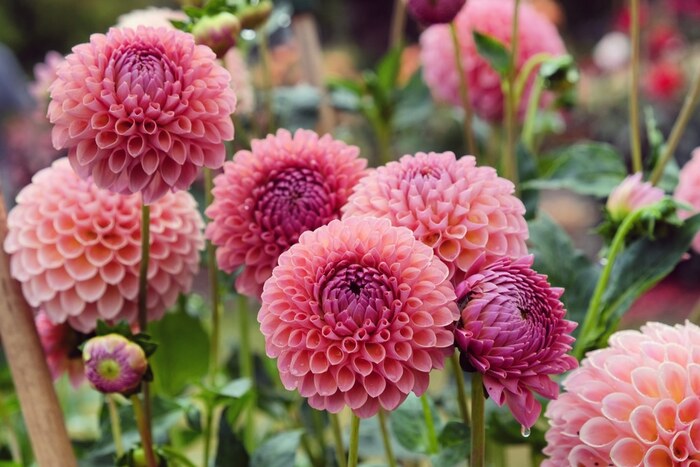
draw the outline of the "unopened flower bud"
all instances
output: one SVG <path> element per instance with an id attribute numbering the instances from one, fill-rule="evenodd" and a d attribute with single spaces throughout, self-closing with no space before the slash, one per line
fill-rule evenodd
<path id="1" fill-rule="evenodd" d="M 417 21 L 426 26 L 448 23 L 452 22 L 461 9 L 465 4 L 467 0 L 408 0 L 408 9 L 411 14 Z"/>
<path id="2" fill-rule="evenodd" d="M 228 12 L 223 12 L 210 17 L 204 17 L 197 22 L 193 27 L 191 32 L 194 35 L 196 43 L 209 46 L 215 52 L 218 57 L 222 57 L 227 51 L 235 45 L 239 34 L 241 30 L 241 22 L 238 17 Z"/>
<path id="3" fill-rule="evenodd" d="M 640 208 L 654 204 L 664 198 L 664 191 L 648 182 L 643 182 L 641 173 L 637 173 L 624 179 L 611 193 L 606 204 L 606 208 L 613 221 L 621 221 L 630 213 Z"/>
<path id="4" fill-rule="evenodd" d="M 120 334 L 110 334 L 94 337 L 87 342 L 83 349 L 83 358 L 86 376 L 91 385 L 97 390 L 104 393 L 119 393 L 127 395 L 137 390 L 148 368 L 148 363 L 144 350 L 137 344 L 130 341 Z"/>
<path id="5" fill-rule="evenodd" d="M 273 9 L 273 5 L 271 1 L 264 0 L 256 5 L 249 5 L 238 12 L 238 17 L 241 23 L 242 29 L 256 29 L 267 21 Z"/>

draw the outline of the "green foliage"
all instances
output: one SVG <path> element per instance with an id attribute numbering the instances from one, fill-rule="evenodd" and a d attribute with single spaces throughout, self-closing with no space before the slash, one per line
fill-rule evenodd
<path id="1" fill-rule="evenodd" d="M 572 56 L 567 54 L 565 55 L 554 57 L 544 62 L 540 67 L 539 74 L 543 79 L 545 89 L 557 92 L 565 92 L 574 88 L 580 79 L 580 73 Z"/>
<path id="2" fill-rule="evenodd" d="M 439 435 L 438 439 L 440 446 L 440 452 L 431 458 L 433 465 L 446 467 L 455 465 L 461 463 L 466 458 L 471 446 L 470 439 L 470 429 L 463 422 L 450 421 L 445 426 Z"/>
<path id="3" fill-rule="evenodd" d="M 288 467 L 294 465 L 297 451 L 301 442 L 302 430 L 293 430 L 280 433 L 270 438 L 260 445 L 253 454 L 249 465 L 257 467 Z"/>
<path id="4" fill-rule="evenodd" d="M 474 30 L 473 33 L 473 38 L 478 52 L 501 77 L 507 76 L 510 70 L 510 53 L 504 44 L 494 37 Z"/>
<path id="5" fill-rule="evenodd" d="M 410 393 L 407 398 L 395 411 L 390 414 L 390 426 L 393 434 L 398 443 L 406 449 L 412 452 L 428 454 L 435 454 L 430 449 L 429 435 L 425 420 L 420 398 Z M 433 404 L 429 398 L 430 409 L 433 416 L 433 420 L 437 422 L 438 418 Z"/>
<path id="6" fill-rule="evenodd" d="M 518 163 L 519 180 L 521 184 L 525 184 L 529 181 L 538 178 L 538 170 L 537 163 L 533 155 L 522 142 L 517 145 L 516 152 Z M 539 191 L 533 188 L 525 188 L 521 190 L 520 197 L 526 208 L 526 219 L 536 218 L 539 199 Z"/>
<path id="7" fill-rule="evenodd" d="M 235 432 L 230 421 L 228 410 L 225 410 L 221 415 L 219 424 L 218 441 L 215 463 L 215 467 L 223 467 L 234 466 L 244 467 L 249 465 L 250 459 L 242 440 Z"/>

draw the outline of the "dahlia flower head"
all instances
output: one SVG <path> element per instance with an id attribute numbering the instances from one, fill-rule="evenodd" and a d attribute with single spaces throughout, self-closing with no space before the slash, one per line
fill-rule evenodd
<path id="1" fill-rule="evenodd" d="M 332 221 L 327 225 L 301 235 L 299 242 L 280 256 L 278 265 L 265 285 L 258 320 L 265 338 L 267 355 L 276 359 L 282 382 L 288 390 L 297 390 L 316 409 L 337 413 L 346 405 L 357 415 L 363 418 L 374 416 L 381 407 L 390 411 L 403 402 L 411 390 L 419 396 L 428 388 L 430 370 L 443 367 L 445 358 L 452 353 L 454 340 L 451 328 L 458 316 L 453 287 L 447 278 L 448 270 L 431 249 L 415 239 L 408 229 L 394 226 L 386 219 L 366 217 Z"/>
<path id="2" fill-rule="evenodd" d="M 359 157 L 359 149 L 334 139 L 329 135 L 320 136 L 309 130 L 297 130 L 293 135 L 285 130 L 280 130 L 274 135 L 269 135 L 263 140 L 252 140 L 252 150 L 239 151 L 231 162 L 224 164 L 224 172 L 215 178 L 212 203 L 205 212 L 213 221 L 207 226 L 206 235 L 217 247 L 217 263 L 222 270 L 231 273 L 244 266 L 236 281 L 236 288 L 239 293 L 259 298 L 265 281 L 269 278 L 280 254 L 296 243 L 303 231 L 312 230 L 340 217 L 340 209 L 346 202 L 354 186 L 365 173 L 366 160 Z"/>
<path id="3" fill-rule="evenodd" d="M 58 67 L 62 62 L 64 58 L 61 54 L 55 51 L 50 51 L 46 54 L 44 62 L 39 63 L 34 66 L 34 81 L 29 84 L 28 88 L 30 93 L 36 102 L 42 109 L 42 119 L 46 120 L 43 114 L 46 110 L 49 100 L 49 88 L 51 84 L 56 78 L 56 71 Z"/>
<path id="4" fill-rule="evenodd" d="M 81 178 L 92 177 L 98 187 L 124 194 L 141 192 L 145 203 L 157 201 L 169 191 L 186 190 L 192 184 L 200 167 L 219 169 L 225 160 L 224 141 L 233 139 L 234 130 L 230 116 L 235 108 L 235 96 L 229 84 L 230 75 L 216 60 L 214 53 L 205 46 L 195 45 L 192 35 L 174 29 L 139 26 L 135 29 L 112 27 L 106 35 L 93 34 L 89 43 L 78 45 L 57 69 L 57 80 L 50 86 L 51 100 L 47 116 L 54 125 L 52 134 L 53 144 L 58 149 L 67 147 L 70 163 Z"/>
<path id="5" fill-rule="evenodd" d="M 549 421 L 550 427 L 545 436 L 548 445 L 543 451 L 550 458 L 542 463 L 543 467 L 558 467 L 564 465 L 588 466 L 603 465 L 659 467 L 664 466 L 700 466 L 700 328 L 689 322 L 672 326 L 653 322 L 641 327 L 641 331 L 625 330 L 611 335 L 608 348 L 589 352 L 579 368 L 568 375 L 563 383 L 566 392 L 549 404 L 545 414 Z"/>
<path id="6" fill-rule="evenodd" d="M 10 256 L 10 274 L 21 283 L 23 294 L 31 306 L 41 308 L 54 324 L 67 322 L 78 332 L 87 333 L 94 331 L 98 320 L 136 322 L 139 269 L 141 258 L 141 200 L 139 195 L 122 195 L 98 188 L 90 178 L 83 180 L 75 174 L 66 158 L 61 158 L 35 175 L 31 183 L 17 195 L 17 204 L 8 214 L 8 233 L 3 247 Z M 151 205 L 150 234 L 150 258 L 148 272 L 148 320 L 158 320 L 176 301 L 179 293 L 188 291 L 199 265 L 199 250 L 204 249 L 203 222 L 193 197 L 187 192 L 170 193 Z"/>
<path id="7" fill-rule="evenodd" d="M 469 0 L 454 20 L 460 44 L 460 52 L 469 90 L 469 96 L 473 109 L 478 116 L 489 121 L 499 121 L 503 116 L 503 97 L 499 76 L 478 53 L 472 35 L 476 31 L 494 37 L 509 47 L 511 41 L 514 4 L 512 0 Z M 420 40 L 424 79 L 436 99 L 461 107 L 460 80 L 455 62 L 454 49 L 448 25 L 441 24 L 431 26 L 422 33 Z M 531 56 L 541 53 L 548 53 L 554 56 L 563 55 L 566 51 L 564 44 L 555 26 L 528 4 L 520 4 L 517 57 L 515 62 L 518 73 Z M 521 103 L 519 115 L 524 116 L 533 78 L 528 81 Z M 551 97 L 545 93 L 539 103 L 543 108 L 551 102 Z"/>
<path id="8" fill-rule="evenodd" d="M 476 264 L 473 272 L 455 288 L 459 303 L 465 303 L 460 320 L 455 329 L 455 344 L 461 353 L 460 361 L 464 370 L 481 372 L 487 393 L 499 407 L 506 404 L 518 422 L 528 429 L 538 420 L 542 406 L 533 394 L 555 400 L 559 391 L 558 384 L 549 378 L 577 367 L 576 358 L 566 355 L 575 339 L 571 335 L 577 324 L 564 318 L 566 311 L 560 299 L 564 289 L 551 287 L 545 276 L 537 273 L 531 267 L 534 259 L 532 255 L 513 260 L 505 257 L 481 269 Z"/>
<path id="9" fill-rule="evenodd" d="M 108 334 L 91 338 L 84 346 L 82 355 L 85 367 L 85 376 L 93 388 L 103 393 L 119 393 L 125 395 L 129 395 L 138 389 L 148 368 L 148 362 L 144 350 L 136 343 L 119 334 Z"/>
<path id="10" fill-rule="evenodd" d="M 518 257 L 527 254 L 528 227 L 524 218 L 525 207 L 515 194 L 512 182 L 498 176 L 494 168 L 477 166 L 474 156 L 465 156 L 457 159 L 452 152 L 440 153 L 419 153 L 414 156 L 408 155 L 375 170 L 359 182 L 343 210 L 345 217 L 358 216 L 388 217 L 394 225 L 407 227 L 414 232 L 415 237 L 434 249 L 437 256 L 448 265 L 453 283 L 460 282 L 480 257 L 488 264 L 503 256 Z"/>
<path id="11" fill-rule="evenodd" d="M 688 204 L 693 208 L 693 212 L 683 211 L 679 211 L 679 216 L 684 219 L 700 211 L 700 147 L 694 150 L 690 159 L 682 168 L 679 175 L 679 181 L 674 193 L 674 198 Z M 692 247 L 695 252 L 700 253 L 700 233 L 693 239 Z"/>
<path id="12" fill-rule="evenodd" d="M 628 214 L 640 208 L 652 205 L 662 200 L 665 195 L 664 191 L 648 182 L 644 182 L 642 178 L 642 173 L 638 172 L 625 178 L 611 193 L 607 200 L 606 207 L 607 211 L 614 220 L 619 221 L 623 220 Z"/>
<path id="13" fill-rule="evenodd" d="M 81 352 L 78 347 L 88 339 L 88 335 L 75 331 L 66 323 L 54 324 L 43 311 L 39 311 L 34 320 L 38 335 L 46 358 L 47 364 L 53 379 L 56 380 L 66 373 L 72 386 L 77 387 L 84 382 L 84 367 Z"/>

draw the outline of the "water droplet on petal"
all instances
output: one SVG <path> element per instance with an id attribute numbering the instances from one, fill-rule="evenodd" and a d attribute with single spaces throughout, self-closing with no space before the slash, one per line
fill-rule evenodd
<path id="1" fill-rule="evenodd" d="M 521 435 L 526 438 L 527 438 L 530 436 L 531 432 L 530 428 L 523 426 L 521 426 Z"/>

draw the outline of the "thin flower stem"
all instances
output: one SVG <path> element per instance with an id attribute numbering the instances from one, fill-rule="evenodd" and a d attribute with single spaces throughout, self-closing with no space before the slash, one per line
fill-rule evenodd
<path id="1" fill-rule="evenodd" d="M 211 241 L 207 240 L 206 245 L 207 266 L 210 291 L 211 311 L 211 329 L 210 350 L 209 383 L 214 385 L 219 366 L 220 338 L 221 306 L 215 247 Z M 206 206 L 212 205 L 213 200 L 212 190 L 214 186 L 213 181 L 213 173 L 211 169 L 204 168 L 205 194 L 205 200 Z"/>
<path id="2" fill-rule="evenodd" d="M 532 56 L 527 60 L 518 74 L 515 83 L 515 101 L 519 103 L 525 91 L 525 87 L 531 75 L 540 65 L 553 57 L 550 53 L 542 52 Z"/>
<path id="3" fill-rule="evenodd" d="M 390 37 L 389 46 L 392 50 L 398 47 L 402 47 L 403 45 L 404 32 L 406 19 L 406 0 L 395 0 L 390 31 L 391 36 Z"/>
<path id="4" fill-rule="evenodd" d="M 108 394 L 106 397 L 106 401 L 108 409 L 113 440 L 114 442 L 116 457 L 120 458 L 124 453 L 120 420 L 116 402 L 113 395 Z"/>
<path id="5" fill-rule="evenodd" d="M 347 467 L 357 467 L 358 463 L 359 453 L 359 437 L 360 419 L 354 414 L 352 415 L 351 426 L 350 441 L 348 457 Z"/>
<path id="6" fill-rule="evenodd" d="M 273 108 L 273 86 L 270 61 L 269 45 L 267 35 L 262 27 L 258 32 L 260 40 L 259 44 L 260 48 L 260 54 L 263 78 L 263 93 L 264 105 L 267 121 L 267 125 L 265 133 L 271 133 L 274 131 L 275 123 Z M 265 135 L 260 135 L 258 136 L 262 137 Z"/>
<path id="7" fill-rule="evenodd" d="M 333 413 L 329 413 L 329 417 L 331 421 L 331 425 L 334 443 L 335 453 L 337 462 L 339 467 L 347 467 L 347 462 L 344 445 L 342 437 L 342 432 L 340 424 L 338 415 Z"/>
<path id="8" fill-rule="evenodd" d="M 456 21 L 452 21 L 449 26 L 452 40 L 456 68 L 458 72 L 460 97 L 463 109 L 465 113 L 463 125 L 464 138 L 467 145 L 467 150 L 470 155 L 477 155 L 477 148 L 475 138 L 473 131 L 473 110 L 469 94 L 469 89 L 462 58 L 461 52 L 461 48 L 455 22 Z"/>
<path id="9" fill-rule="evenodd" d="M 661 180 L 665 166 L 673 156 L 675 151 L 696 107 L 700 101 L 700 69 L 696 75 L 691 91 L 687 94 L 681 111 L 675 122 L 669 138 L 665 146 L 660 159 L 653 171 L 650 182 L 655 185 Z"/>
<path id="10" fill-rule="evenodd" d="M 322 412 L 318 410 L 312 408 L 311 410 L 312 420 L 315 437 L 318 442 L 320 448 L 319 453 L 320 451 L 321 465 L 325 464 L 324 463 L 326 450 L 326 442 L 325 438 L 324 422 L 322 416 Z"/>
<path id="11" fill-rule="evenodd" d="M 239 353 L 239 365 L 241 377 L 250 379 L 252 386 L 255 387 L 255 380 L 253 355 L 251 351 L 249 318 L 248 299 L 245 295 L 240 294 L 237 298 L 237 310 L 239 321 L 240 342 Z M 253 448 L 255 442 L 253 416 L 256 405 L 255 396 L 253 396 L 245 413 L 244 438 L 246 447 Z"/>
<path id="12" fill-rule="evenodd" d="M 204 439 L 203 466 L 208 467 L 211 454 L 212 440 L 214 417 L 214 404 L 210 403 L 206 403 L 205 420 L 203 435 Z"/>
<path id="13" fill-rule="evenodd" d="M 428 448 L 430 453 L 437 453 L 439 449 L 438 440 L 434 422 L 433 417 L 428 400 L 426 392 L 420 398 L 427 432 L 428 438 Z"/>
<path id="14" fill-rule="evenodd" d="M 631 39 L 632 45 L 631 58 L 631 82 L 629 102 L 630 137 L 633 173 L 641 172 L 643 170 L 641 148 L 641 141 L 639 119 L 639 89 L 640 67 L 640 32 L 639 9 L 639 0 L 630 0 L 631 24 Z"/>
<path id="15" fill-rule="evenodd" d="M 472 374 L 472 419 L 471 442 L 471 450 L 470 467 L 484 467 L 485 463 L 485 401 L 483 389 L 483 377 L 480 373 L 476 372 Z"/>
<path id="16" fill-rule="evenodd" d="M 535 80 L 530 96 L 528 104 L 527 111 L 522 133 L 523 144 L 532 152 L 534 152 L 534 136 L 535 120 L 539 107 L 539 103 L 544 86 L 544 81 L 542 77 L 538 76 Z"/>
<path id="17" fill-rule="evenodd" d="M 390 437 L 389 432 L 387 428 L 386 417 L 385 411 L 381 407 L 377 414 L 382 437 L 383 444 L 384 446 L 386 459 L 389 467 L 398 467 L 395 459 Z"/>
<path id="18" fill-rule="evenodd" d="M 139 271 L 139 285 L 137 302 L 138 310 L 138 320 L 140 332 L 147 332 L 148 318 L 147 298 L 148 296 L 148 274 L 150 254 L 150 206 L 142 202 L 141 229 L 141 259 Z M 150 437 L 151 427 L 151 418 L 152 412 L 151 407 L 150 388 L 148 382 L 143 382 L 142 387 L 145 425 Z"/>
<path id="19" fill-rule="evenodd" d="M 516 121 L 518 104 L 514 88 L 516 75 L 516 62 L 518 43 L 519 12 L 520 0 L 515 0 L 514 7 L 509 71 L 505 88 L 505 101 L 504 124 L 506 131 L 506 146 L 503 163 L 504 175 L 514 183 L 516 190 L 516 195 L 518 192 L 518 169 L 517 158 L 515 150 L 516 134 Z"/>
<path id="20" fill-rule="evenodd" d="M 457 398 L 461 417 L 466 426 L 470 426 L 470 418 L 468 409 L 468 405 L 466 397 L 466 388 L 464 382 L 463 372 L 462 372 L 457 353 L 453 353 L 450 359 L 451 364 L 457 387 Z"/>
<path id="21" fill-rule="evenodd" d="M 153 444 L 149 424 L 146 418 L 143 406 L 140 399 L 136 393 L 130 397 L 138 429 L 146 458 L 147 467 L 157 467 L 158 464 L 153 449 Z"/>

